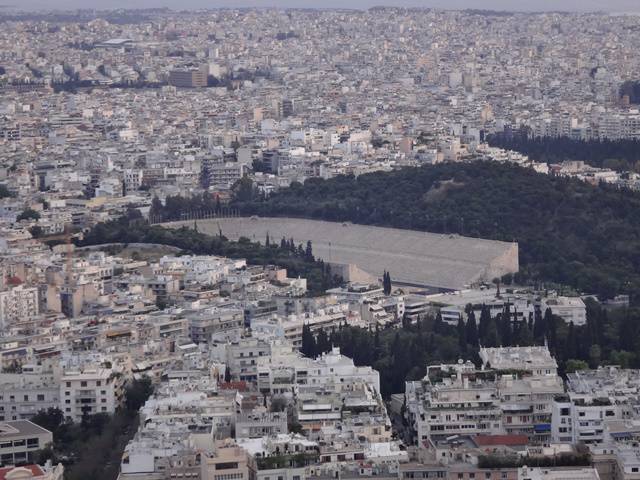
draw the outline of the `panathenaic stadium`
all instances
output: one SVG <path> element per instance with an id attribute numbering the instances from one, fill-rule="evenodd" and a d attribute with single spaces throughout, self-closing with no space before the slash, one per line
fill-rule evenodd
<path id="1" fill-rule="evenodd" d="M 210 234 L 218 234 L 220 230 L 229 239 L 236 240 L 242 236 L 264 244 L 268 233 L 272 242 L 279 242 L 282 237 L 293 238 L 296 244 L 311 241 L 314 255 L 326 262 L 338 264 L 351 264 L 378 278 L 385 270 L 389 271 L 394 283 L 445 290 L 458 290 L 480 282 L 489 282 L 495 278 L 518 271 L 518 244 L 455 235 L 429 233 L 425 232 L 303 219 L 244 217 L 197 220 L 198 231 Z M 193 227 L 193 221 L 184 223 Z"/>

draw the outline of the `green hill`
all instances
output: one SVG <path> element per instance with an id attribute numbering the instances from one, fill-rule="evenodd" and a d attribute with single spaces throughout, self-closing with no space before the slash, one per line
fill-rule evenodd
<path id="1" fill-rule="evenodd" d="M 586 293 L 595 293 L 606 299 L 620 293 L 636 294 L 640 286 L 640 193 L 607 186 L 594 187 L 576 180 L 546 176 L 527 169 L 490 162 L 477 162 L 468 164 L 446 164 L 363 175 L 359 177 L 343 176 L 328 180 L 310 179 L 304 185 L 295 184 L 272 195 L 266 200 L 247 192 L 246 184 L 240 188 L 233 205 L 244 213 L 265 216 L 294 216 L 447 233 L 457 233 L 468 236 L 519 242 L 521 270 L 515 280 L 521 282 L 551 281 L 572 286 Z"/>

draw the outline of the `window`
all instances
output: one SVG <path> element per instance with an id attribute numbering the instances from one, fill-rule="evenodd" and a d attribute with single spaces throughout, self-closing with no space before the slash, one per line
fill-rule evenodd
<path id="1" fill-rule="evenodd" d="M 45 395 L 41 394 L 38 394 L 37 397 L 37 401 L 45 401 Z"/>
<path id="2" fill-rule="evenodd" d="M 87 381 L 81 381 L 81 387 L 87 387 Z"/>
<path id="3" fill-rule="evenodd" d="M 39 442 L 38 438 L 31 438 L 27 439 L 27 446 L 30 447 L 38 447 L 39 443 Z"/>
<path id="4" fill-rule="evenodd" d="M 560 415 L 564 416 L 568 416 L 570 413 L 569 408 L 563 408 L 561 409 L 560 410 Z"/>

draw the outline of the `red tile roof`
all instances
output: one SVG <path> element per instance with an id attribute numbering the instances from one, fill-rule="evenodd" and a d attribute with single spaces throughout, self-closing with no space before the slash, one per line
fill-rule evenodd
<path id="1" fill-rule="evenodd" d="M 244 381 L 231 381 L 231 382 L 220 384 L 220 388 L 224 390 L 230 390 L 247 391 L 248 389 L 247 383 Z"/>
<path id="2" fill-rule="evenodd" d="M 23 282 L 19 277 L 15 276 L 11 276 L 7 278 L 7 283 L 10 285 L 14 286 L 22 284 Z"/>
<path id="3" fill-rule="evenodd" d="M 21 467 L 8 467 L 0 468 L 0 480 L 5 480 L 8 473 L 14 470 L 19 469 L 25 469 L 30 470 L 34 478 L 38 478 L 44 476 L 45 472 L 41 468 L 40 466 L 36 465 L 26 465 Z"/>

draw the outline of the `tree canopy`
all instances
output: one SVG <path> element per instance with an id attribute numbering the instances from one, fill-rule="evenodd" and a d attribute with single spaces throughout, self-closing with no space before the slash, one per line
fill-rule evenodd
<path id="1" fill-rule="evenodd" d="M 598 168 L 608 168 L 619 172 L 633 171 L 640 172 L 640 143 L 636 140 L 592 140 L 586 141 L 563 137 L 554 138 L 550 137 L 530 137 L 527 128 L 513 132 L 490 135 L 487 139 L 489 145 L 519 152 L 526 155 L 534 161 L 546 163 L 560 163 L 566 160 L 579 160 Z"/>
<path id="2" fill-rule="evenodd" d="M 444 233 L 455 233 L 467 236 L 518 242 L 521 270 L 512 279 L 516 282 L 557 282 L 607 299 L 621 293 L 637 294 L 640 287 L 640 193 L 604 185 L 595 187 L 575 179 L 548 176 L 517 166 L 492 162 L 475 162 L 460 164 L 444 164 L 355 176 L 340 176 L 327 180 L 314 178 L 279 191 L 265 199 L 255 198 L 249 202 L 237 197 L 231 205 L 247 215 L 302 217 Z"/>
<path id="3" fill-rule="evenodd" d="M 36 211 L 30 208 L 27 208 L 17 216 L 17 221 L 26 220 L 30 219 L 37 220 L 40 218 L 40 214 Z"/>

